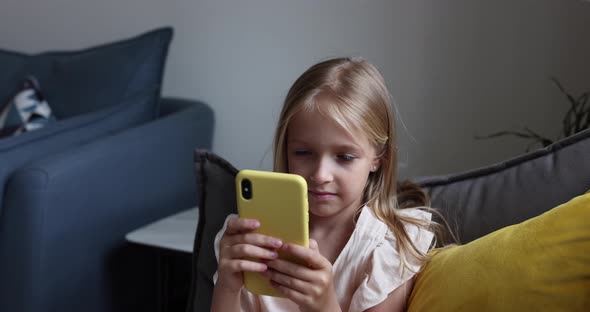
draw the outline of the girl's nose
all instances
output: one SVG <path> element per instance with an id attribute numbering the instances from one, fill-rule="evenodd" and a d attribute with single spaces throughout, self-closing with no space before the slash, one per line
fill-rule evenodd
<path id="1" fill-rule="evenodd" d="M 323 159 L 317 161 L 315 168 L 310 177 L 310 178 L 314 183 L 318 184 L 322 184 L 330 182 L 333 180 L 333 176 L 331 172 L 330 165 L 328 160 Z"/>

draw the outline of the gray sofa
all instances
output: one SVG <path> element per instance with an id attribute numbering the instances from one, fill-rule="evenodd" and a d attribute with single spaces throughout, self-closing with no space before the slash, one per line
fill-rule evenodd
<path id="1" fill-rule="evenodd" d="M 432 206 L 438 208 L 451 225 L 463 244 L 503 227 L 520 222 L 540 214 L 585 192 L 590 189 L 590 128 L 556 143 L 546 148 L 531 152 L 497 164 L 462 173 L 440 176 L 415 178 L 415 181 L 428 191 L 432 200 Z M 213 286 L 212 278 L 217 266 L 213 248 L 213 238 L 221 227 L 226 216 L 236 211 L 234 179 L 237 169 L 219 156 L 205 151 L 195 151 L 195 166 L 200 202 L 200 217 L 194 243 L 192 282 L 186 311 L 209 311 Z"/>

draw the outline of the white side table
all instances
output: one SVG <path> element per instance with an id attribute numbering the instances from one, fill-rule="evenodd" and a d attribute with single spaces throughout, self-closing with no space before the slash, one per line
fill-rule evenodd
<path id="1" fill-rule="evenodd" d="M 126 235 L 126 240 L 138 244 L 151 246 L 152 247 L 161 248 L 188 253 L 192 253 L 194 240 L 199 217 L 198 208 L 195 207 L 170 216 L 162 219 L 133 231 Z"/>

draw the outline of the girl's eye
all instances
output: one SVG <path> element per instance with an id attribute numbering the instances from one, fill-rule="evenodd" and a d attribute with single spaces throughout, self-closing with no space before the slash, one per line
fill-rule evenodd
<path id="1" fill-rule="evenodd" d="M 305 156 L 310 154 L 311 153 L 307 150 L 295 150 L 294 153 L 295 156 Z"/>
<path id="2" fill-rule="evenodd" d="M 339 156 L 337 157 L 341 160 L 349 162 L 350 161 L 352 161 L 357 158 L 353 155 L 349 154 L 342 154 L 338 155 Z"/>

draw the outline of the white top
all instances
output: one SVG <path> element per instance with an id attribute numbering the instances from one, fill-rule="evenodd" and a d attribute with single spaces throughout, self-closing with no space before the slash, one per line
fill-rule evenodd
<path id="1" fill-rule="evenodd" d="M 396 239 L 386 224 L 378 219 L 366 205 L 362 210 L 354 230 L 349 240 L 333 264 L 333 274 L 335 290 L 342 310 L 352 312 L 363 311 L 377 305 L 385 300 L 389 294 L 410 279 L 419 269 L 419 265 L 413 259 L 408 259 L 410 268 L 402 271 L 401 261 L 396 248 L 397 244 Z M 288 299 L 265 296 L 257 296 L 242 288 L 241 299 L 241 311 L 299 311 L 297 305 Z M 426 252 L 430 246 L 433 238 L 433 233 L 409 224 L 405 226 L 410 238 L 421 252 Z M 431 214 L 422 210 L 413 208 L 400 210 L 402 214 L 422 220 L 431 220 Z M 219 244 L 227 225 L 229 216 L 224 226 L 215 238 L 215 252 L 219 261 Z M 213 280 L 217 281 L 217 273 Z"/>

